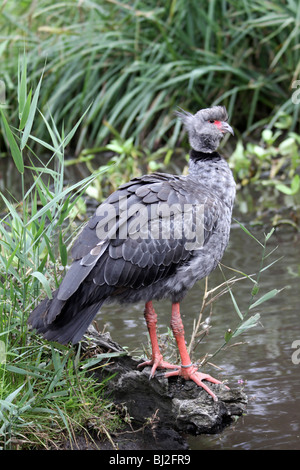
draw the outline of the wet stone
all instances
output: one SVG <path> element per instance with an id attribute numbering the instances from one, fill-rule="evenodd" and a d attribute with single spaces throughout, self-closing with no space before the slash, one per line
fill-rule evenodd
<path id="1" fill-rule="evenodd" d="M 165 378 L 162 371 L 157 371 L 153 379 L 149 380 L 151 367 L 138 369 L 137 365 L 141 362 L 127 355 L 113 357 L 107 366 L 100 368 L 95 372 L 100 381 L 114 375 L 106 384 L 106 393 L 115 404 L 124 406 L 135 425 L 144 425 L 155 417 L 156 429 L 169 429 L 175 432 L 189 434 L 214 433 L 219 432 L 226 426 L 235 421 L 237 417 L 242 415 L 246 412 L 247 397 L 241 390 L 226 389 L 223 385 L 209 383 L 209 387 L 218 396 L 218 402 L 213 401 L 212 397 L 203 389 L 191 381 L 186 381 L 178 377 Z M 100 340 L 102 349 L 104 343 L 109 347 L 110 336 L 106 336 L 106 341 Z M 118 349 L 115 342 L 111 342 L 114 350 Z M 97 344 L 97 338 L 94 334 L 93 339 Z M 120 353 L 123 348 L 119 347 Z"/>

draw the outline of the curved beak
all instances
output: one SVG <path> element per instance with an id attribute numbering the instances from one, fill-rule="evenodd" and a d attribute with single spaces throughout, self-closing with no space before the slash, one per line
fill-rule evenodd
<path id="1" fill-rule="evenodd" d="M 232 134 L 233 136 L 234 134 L 234 132 L 231 126 L 226 122 L 222 121 L 221 126 L 221 130 L 224 134 L 228 132 Z"/>

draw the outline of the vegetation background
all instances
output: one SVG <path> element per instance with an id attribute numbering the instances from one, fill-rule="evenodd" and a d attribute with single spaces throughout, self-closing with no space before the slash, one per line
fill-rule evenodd
<path id="1" fill-rule="evenodd" d="M 184 171 L 188 144 L 180 124 L 173 115 L 178 106 L 191 112 L 216 104 L 226 105 L 236 134 L 224 150 L 239 186 L 237 208 L 249 216 L 252 223 L 263 223 L 266 217 L 271 225 L 288 224 L 299 229 L 300 183 L 299 171 L 300 155 L 298 80 L 300 69 L 300 2 L 291 0 L 285 1 L 211 0 L 207 2 L 196 0 L 137 0 L 132 2 L 113 0 L 52 2 L 48 0 L 4 0 L 0 7 L 0 150 L 2 210 L 0 235 L 1 261 L 0 345 L 6 351 L 0 371 L 0 441 L 2 447 L 27 446 L 53 447 L 57 432 L 63 431 L 72 442 L 76 432 L 90 422 L 93 414 L 104 417 L 96 426 L 96 431 L 109 436 L 110 430 L 119 425 L 118 417 L 105 400 L 99 404 L 99 385 L 84 380 L 78 351 L 50 346 L 37 337 L 34 343 L 27 336 L 26 319 L 39 294 L 41 285 L 50 296 L 51 288 L 59 283 L 61 274 L 68 261 L 67 252 L 71 242 L 70 225 L 86 212 L 84 193 L 100 201 L 121 183 L 143 171 L 163 170 Z"/>
<path id="2" fill-rule="evenodd" d="M 107 163 L 107 149 L 120 156 L 124 153 L 128 156 L 126 163 L 118 161 L 119 177 L 115 175 L 113 188 L 138 170 L 142 163 L 147 164 L 149 172 L 171 161 L 174 168 L 177 162 L 178 145 L 184 137 L 173 112 L 179 106 L 192 112 L 216 104 L 226 105 L 239 142 L 236 149 L 231 145 L 231 164 L 237 176 L 245 185 L 263 175 L 263 179 L 284 179 L 289 189 L 278 186 L 279 181 L 268 181 L 269 185 L 278 187 L 286 193 L 298 194 L 300 187 L 299 178 L 294 173 L 299 161 L 299 138 L 293 132 L 299 131 L 298 77 L 300 68 L 299 32 L 300 2 L 222 0 L 205 2 L 196 0 L 140 1 L 129 2 L 118 0 L 51 2 L 46 0 L 36 1 L 3 1 L 1 8 L 1 40 L 0 44 L 1 78 L 5 85 L 5 104 L 10 116 L 10 123 L 15 126 L 17 117 L 17 80 L 18 56 L 26 51 L 29 83 L 34 86 L 43 74 L 43 85 L 40 91 L 39 108 L 47 119 L 51 116 L 59 129 L 63 127 L 68 133 L 85 111 L 85 117 L 67 149 L 68 157 L 88 162 L 96 156 L 100 157 L 92 167 Z M 47 140 L 48 130 L 42 116 L 36 116 L 33 132 L 39 139 Z M 0 134 L 2 157 L 7 154 L 7 140 Z M 117 138 L 117 147 L 107 148 Z M 270 132 L 261 135 L 266 126 Z M 245 149 L 245 138 L 251 143 Z"/>

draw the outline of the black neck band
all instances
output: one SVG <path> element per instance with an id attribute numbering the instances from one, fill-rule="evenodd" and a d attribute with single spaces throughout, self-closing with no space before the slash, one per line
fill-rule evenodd
<path id="1" fill-rule="evenodd" d="M 190 154 L 190 159 L 195 161 L 202 160 L 219 160 L 223 157 L 220 156 L 218 152 L 214 152 L 208 153 L 195 151 L 194 149 L 191 149 Z"/>

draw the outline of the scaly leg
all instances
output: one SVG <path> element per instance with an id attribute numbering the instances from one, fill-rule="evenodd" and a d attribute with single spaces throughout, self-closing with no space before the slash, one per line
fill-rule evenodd
<path id="1" fill-rule="evenodd" d="M 152 304 L 152 301 L 150 301 L 145 304 L 145 309 L 144 314 L 147 326 L 149 332 L 152 349 L 152 356 L 151 360 L 142 363 L 137 366 L 142 367 L 150 365 L 152 366 L 150 377 L 151 378 L 153 377 L 155 372 L 157 368 L 178 369 L 178 366 L 170 364 L 164 360 L 159 348 L 156 331 L 157 316 Z"/>
<path id="2" fill-rule="evenodd" d="M 223 383 L 208 375 L 197 371 L 197 367 L 192 364 L 186 347 L 184 335 L 184 329 L 180 313 L 180 307 L 179 303 L 173 303 L 172 306 L 172 310 L 171 327 L 177 343 L 181 359 L 181 366 L 179 370 L 169 372 L 164 375 L 167 377 L 174 376 L 178 375 L 183 377 L 186 380 L 193 380 L 195 383 L 203 388 L 212 396 L 215 401 L 217 401 L 217 397 L 210 389 L 207 385 L 203 383 L 203 380 L 218 384 Z"/>

